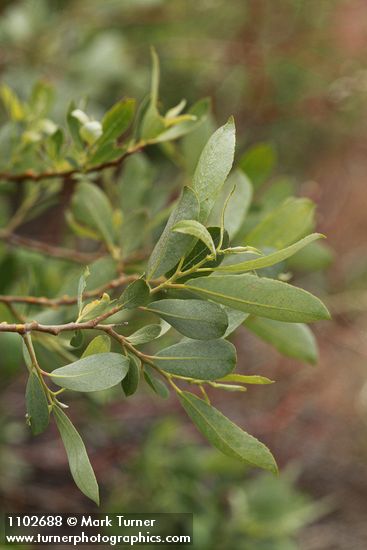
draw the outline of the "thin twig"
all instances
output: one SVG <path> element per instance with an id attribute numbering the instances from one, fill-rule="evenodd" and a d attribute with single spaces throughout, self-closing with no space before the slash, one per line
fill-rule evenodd
<path id="1" fill-rule="evenodd" d="M 0 239 L 12 246 L 17 246 L 38 252 L 51 257 L 61 259 L 68 260 L 84 264 L 91 263 L 102 257 L 105 254 L 99 253 L 89 253 L 81 252 L 61 247 L 54 246 L 47 243 L 31 239 L 29 238 L 4 231 L 0 233 Z"/>
<path id="2" fill-rule="evenodd" d="M 4 303 L 10 312 L 15 318 L 15 319 L 21 323 L 25 322 L 25 318 L 18 312 L 11 301 L 6 301 L 2 303 Z"/>
<path id="3" fill-rule="evenodd" d="M 94 329 L 100 329 L 100 323 L 109 317 L 120 311 L 123 307 L 123 305 L 118 305 L 94 319 L 84 322 L 71 322 L 58 325 L 46 325 L 33 321 L 25 323 L 10 323 L 4 322 L 0 323 L 0 332 L 14 332 L 23 335 L 30 333 L 33 331 L 56 335 L 56 336 L 65 331 L 70 331 Z"/>
<path id="4" fill-rule="evenodd" d="M 38 297 L 32 296 L 1 295 L 0 295 L 0 303 L 10 304 L 21 303 L 32 305 L 48 307 L 57 307 L 67 305 L 72 305 L 76 304 L 78 299 L 77 296 L 71 296 L 65 295 L 59 298 Z M 140 275 L 136 274 L 127 275 L 122 273 L 119 277 L 110 281 L 104 285 L 96 289 L 82 293 L 84 298 L 90 298 L 102 295 L 106 290 L 119 288 L 140 278 Z M 162 279 L 156 279 L 151 283 L 160 283 Z"/>
<path id="5" fill-rule="evenodd" d="M 59 172 L 50 172 L 36 173 L 31 170 L 22 173 L 16 174 L 5 172 L 0 172 L 0 179 L 3 180 L 15 182 L 22 182 L 28 180 L 38 182 L 47 179 L 58 179 L 56 178 L 68 179 L 72 178 L 75 174 L 98 172 L 111 167 L 117 167 L 129 156 L 143 149 L 145 143 L 139 143 L 132 147 L 115 160 L 108 161 L 95 166 L 84 168 L 76 168 Z"/>

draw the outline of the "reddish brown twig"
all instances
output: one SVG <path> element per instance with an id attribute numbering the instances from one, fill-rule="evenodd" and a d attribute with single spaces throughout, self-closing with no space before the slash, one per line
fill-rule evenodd
<path id="1" fill-rule="evenodd" d="M 143 149 L 144 143 L 140 143 L 125 152 L 119 157 L 116 159 L 99 164 L 95 166 L 90 166 L 86 168 L 81 167 L 59 172 L 50 172 L 36 173 L 30 170 L 17 174 L 6 172 L 0 172 L 0 180 L 3 180 L 15 182 L 20 182 L 28 180 L 36 182 L 48 179 L 62 178 L 64 180 L 72 178 L 75 174 L 98 172 L 111 167 L 117 167 L 129 156 Z"/>

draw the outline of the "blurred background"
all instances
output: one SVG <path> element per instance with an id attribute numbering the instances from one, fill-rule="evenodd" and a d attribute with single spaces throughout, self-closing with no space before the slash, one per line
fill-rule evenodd
<path id="1" fill-rule="evenodd" d="M 273 178 L 286 177 L 295 186 L 297 195 L 310 196 L 318 205 L 318 229 L 327 235 L 333 255 L 310 259 L 295 281 L 324 299 L 331 309 L 334 321 L 314 327 L 320 347 L 320 360 L 316 368 L 285 359 L 245 331 L 238 331 L 236 338 L 240 362 L 246 372 L 262 374 L 278 381 L 265 389 L 255 387 L 241 396 L 217 394 L 215 402 L 226 414 L 271 447 L 283 472 L 278 479 L 249 470 L 207 447 L 173 400 L 163 401 L 142 390 L 130 401 L 119 399 L 104 403 L 75 397 L 72 415 L 85 438 L 102 490 L 102 511 L 193 512 L 195 516 L 195 549 L 280 550 L 363 550 L 367 545 L 367 364 L 366 314 L 367 298 L 367 120 L 367 3 L 363 0 L 178 0 L 88 0 L 3 0 L 0 5 L 0 78 L 24 97 L 39 78 L 52 82 L 58 95 L 54 113 L 62 115 L 71 99 L 86 96 L 96 114 L 124 95 L 143 99 L 150 82 L 150 45 L 154 45 L 160 55 L 162 75 L 160 95 L 165 105 L 174 105 L 184 97 L 191 103 L 203 96 L 211 96 L 216 120 L 222 125 L 231 113 L 235 116 L 239 151 L 264 142 L 273 152 Z M 73 485 L 56 431 L 52 430 L 33 440 L 24 424 L 24 388 L 26 376 L 15 348 L 1 340 L 0 433 L 0 505 L 6 512 L 51 511 L 85 512 L 95 510 Z M 32 234 L 45 232 L 43 227 L 32 226 Z M 3 269 L 12 274 L 11 257 Z"/>

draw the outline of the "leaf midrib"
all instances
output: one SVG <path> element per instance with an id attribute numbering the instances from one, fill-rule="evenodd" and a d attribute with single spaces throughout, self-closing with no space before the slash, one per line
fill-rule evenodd
<path id="1" fill-rule="evenodd" d="M 217 430 L 214 425 L 211 424 L 207 418 L 203 414 L 187 397 L 183 396 L 183 399 L 185 399 L 187 403 L 193 407 L 197 413 L 208 425 L 215 433 L 220 440 L 222 441 L 225 446 L 226 447 L 230 449 L 233 453 L 243 461 L 244 461 L 250 464 L 254 464 L 257 465 L 256 463 L 244 458 L 244 457 L 229 444 Z M 259 444 L 261 443 L 255 438 L 254 438 Z M 246 432 L 242 432 L 245 433 L 246 435 Z"/>
<path id="2" fill-rule="evenodd" d="M 237 302 L 249 305 L 266 308 L 274 310 L 287 311 L 291 313 L 302 313 L 310 316 L 311 312 L 300 309 L 295 309 L 297 310 L 276 305 L 265 304 L 257 302 L 253 302 L 249 300 L 245 300 L 229 295 L 227 295 L 205 289 L 201 287 L 196 287 L 190 286 L 185 284 L 184 287 L 194 291 L 206 293 L 206 294 L 216 296 Z M 302 289 L 296 289 L 303 293 Z"/>

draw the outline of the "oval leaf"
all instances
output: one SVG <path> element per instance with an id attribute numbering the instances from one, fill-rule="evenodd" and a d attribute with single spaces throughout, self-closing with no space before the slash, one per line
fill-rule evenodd
<path id="1" fill-rule="evenodd" d="M 99 505 L 99 491 L 98 486 L 94 472 L 89 460 L 85 446 L 78 432 L 64 412 L 58 407 L 54 407 L 53 412 L 55 420 L 67 454 L 70 470 L 74 480 L 79 489 L 89 498 Z"/>
<path id="2" fill-rule="evenodd" d="M 243 170 L 253 183 L 256 189 L 257 188 L 262 185 L 270 176 L 276 164 L 277 158 L 276 152 L 270 143 L 257 143 L 248 149 L 241 158 L 239 164 L 241 170 Z"/>
<path id="3" fill-rule="evenodd" d="M 161 317 L 182 334 L 190 338 L 202 340 L 208 340 L 221 338 L 224 334 L 228 326 L 228 319 L 224 310 L 219 305 L 206 301 L 194 300 L 164 299 L 150 304 L 146 309 L 155 313 Z"/>
<path id="4" fill-rule="evenodd" d="M 238 459 L 248 464 L 262 468 L 277 473 L 277 466 L 275 460 L 268 448 L 254 437 L 245 432 L 226 417 L 219 411 L 201 399 L 188 392 L 183 392 L 180 395 L 180 402 L 191 419 L 202 434 L 215 447 L 228 456 Z"/>
<path id="5" fill-rule="evenodd" d="M 128 371 L 129 363 L 128 358 L 118 353 L 100 353 L 85 357 L 70 364 L 52 371 L 51 378 L 54 383 L 64 388 L 76 391 L 89 392 L 103 390 L 107 389 L 116 385 L 125 377 Z"/>
<path id="6" fill-rule="evenodd" d="M 108 335 L 99 335 L 90 342 L 82 355 L 82 358 L 92 355 L 109 352 L 111 347 L 111 341 Z"/>
<path id="7" fill-rule="evenodd" d="M 140 373 L 141 361 L 135 356 L 129 354 L 129 369 L 126 377 L 122 380 L 121 385 L 126 397 L 133 395 L 136 391 L 139 385 Z"/>
<path id="8" fill-rule="evenodd" d="M 245 244 L 258 248 L 271 247 L 281 249 L 293 243 L 308 233 L 313 226 L 314 220 L 315 205 L 312 201 L 306 198 L 287 198 L 281 205 L 270 212 L 246 237 Z"/>
<path id="9" fill-rule="evenodd" d="M 148 303 L 150 299 L 150 289 L 146 282 L 142 279 L 137 279 L 139 280 L 134 281 L 128 285 L 122 294 L 119 300 L 123 307 L 127 309 L 133 309 L 137 307 L 142 306 Z"/>
<path id="10" fill-rule="evenodd" d="M 25 396 L 26 400 L 26 408 L 32 432 L 35 435 L 42 433 L 48 425 L 49 421 L 49 412 L 47 399 L 40 380 L 36 372 L 33 370 L 30 374 L 28 379 Z"/>
<path id="11" fill-rule="evenodd" d="M 224 376 L 232 371 L 236 364 L 236 349 L 231 343 L 225 340 L 220 339 L 204 342 L 200 342 L 193 340 L 187 340 L 171 346 L 160 351 L 153 359 L 155 365 L 167 372 L 181 376 L 202 380 L 215 380 Z"/>
<path id="12" fill-rule="evenodd" d="M 273 320 L 253 317 L 249 317 L 244 324 L 248 329 L 260 338 L 275 347 L 281 353 L 286 356 L 295 358 L 311 364 L 316 364 L 318 357 L 318 351 L 315 339 L 310 329 L 306 325 L 298 323 L 291 324 Z"/>
<path id="13" fill-rule="evenodd" d="M 122 134 L 126 131 L 130 124 L 134 115 L 136 100 L 129 98 L 125 98 L 113 106 L 104 116 L 102 122 L 102 127 L 103 131 L 102 135 L 96 143 L 96 146 L 100 147 L 104 145 L 108 142 L 114 141 Z"/>
<path id="14" fill-rule="evenodd" d="M 113 224 L 113 212 L 112 207 L 106 195 L 97 185 L 87 182 L 80 182 L 77 187 L 72 199 L 72 210 L 76 220 L 98 231 L 105 242 L 109 245 L 113 245 L 115 238 L 115 232 Z"/>
<path id="15" fill-rule="evenodd" d="M 316 297 L 304 290 L 276 280 L 258 277 L 250 274 L 236 275 L 231 274 L 206 277 L 204 278 L 190 279 L 181 288 L 193 291 L 204 297 L 235 309 L 259 316 L 287 322 L 311 322 L 330 318 L 330 314 L 324 304 Z"/>
<path id="16" fill-rule="evenodd" d="M 235 148 L 235 127 L 233 117 L 231 117 L 225 125 L 221 127 L 210 137 L 201 154 L 193 177 L 193 188 L 197 194 L 200 205 L 200 221 L 205 222 L 209 215 L 220 191 L 229 173 L 233 163 Z"/>

